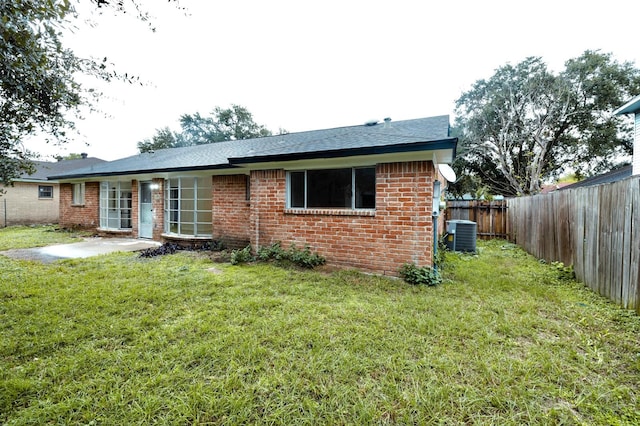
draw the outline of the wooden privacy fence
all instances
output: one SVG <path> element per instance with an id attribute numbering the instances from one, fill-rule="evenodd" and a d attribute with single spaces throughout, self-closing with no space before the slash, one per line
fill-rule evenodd
<path id="1" fill-rule="evenodd" d="M 508 199 L 508 219 L 510 239 L 538 258 L 550 261 L 559 261 L 567 265 L 573 265 L 577 278 L 596 292 L 629 309 L 634 309 L 640 314 L 640 177 L 633 177 L 616 183 L 554 192 L 550 194 Z"/>
<path id="2" fill-rule="evenodd" d="M 507 217 L 507 204 L 505 200 L 497 201 L 461 200 L 448 200 L 445 215 L 446 220 L 469 220 L 477 223 L 477 235 L 480 239 L 503 238 L 508 238 Z"/>

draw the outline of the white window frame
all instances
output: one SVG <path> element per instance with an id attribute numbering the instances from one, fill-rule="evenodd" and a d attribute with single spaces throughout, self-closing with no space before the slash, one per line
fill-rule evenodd
<path id="1" fill-rule="evenodd" d="M 213 217 L 212 212 L 212 184 L 210 176 L 198 177 L 187 177 L 170 178 L 165 180 L 164 215 L 164 230 L 165 234 L 188 238 L 211 238 Z M 193 203 L 193 208 L 189 209 L 185 207 L 187 199 L 183 197 L 183 189 L 188 189 L 193 191 L 193 199 L 188 200 Z M 188 213 L 194 216 L 192 221 L 183 219 Z M 207 191 L 205 196 L 199 196 L 199 192 L 203 190 Z M 187 233 L 186 228 L 192 229 L 193 233 Z M 207 208 L 199 208 L 199 204 L 204 204 Z M 198 220 L 203 217 L 205 220 Z"/>
<path id="2" fill-rule="evenodd" d="M 130 181 L 122 182 L 104 181 L 100 183 L 100 206 L 99 210 L 100 214 L 100 229 L 127 230 L 132 229 L 133 223 L 133 219 L 132 215 L 133 211 L 132 201 L 133 193 L 133 189 Z M 117 226 L 112 226 L 113 221 L 117 222 Z"/>
<path id="3" fill-rule="evenodd" d="M 80 206 L 84 205 L 85 201 L 85 183 L 84 182 L 80 183 L 75 183 L 71 184 L 72 190 L 72 205 L 76 206 Z"/>
<path id="4" fill-rule="evenodd" d="M 287 171 L 286 178 L 286 208 L 291 209 L 296 209 L 305 210 L 309 209 L 313 210 L 320 209 L 347 210 L 370 211 L 375 211 L 375 166 L 365 166 L 361 167 L 349 167 L 325 169 L 315 169 L 293 170 Z M 307 174 L 309 171 L 336 170 L 345 170 L 347 169 L 351 169 L 351 206 L 347 207 L 308 207 L 308 185 Z M 356 205 L 357 196 L 356 191 L 356 170 L 361 169 L 374 169 L 374 207 L 364 207 L 357 208 Z M 291 173 L 304 173 L 304 206 L 292 206 Z"/>

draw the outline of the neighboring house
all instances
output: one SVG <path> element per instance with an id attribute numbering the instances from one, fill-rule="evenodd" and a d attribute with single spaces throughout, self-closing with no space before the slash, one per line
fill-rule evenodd
<path id="1" fill-rule="evenodd" d="M 105 161 L 82 154 L 82 158 L 55 162 L 34 161 L 35 172 L 30 175 L 25 173 L 13 181 L 13 186 L 0 186 L 5 192 L 0 195 L 0 222 L 3 226 L 33 224 L 58 223 L 60 210 L 59 203 L 59 182 L 46 179 L 49 175 L 54 174 L 68 173 L 76 169 L 85 168 Z"/>
<path id="2" fill-rule="evenodd" d="M 574 184 L 571 182 L 562 182 L 560 183 L 555 183 L 551 184 L 543 185 L 540 192 L 541 194 L 545 194 L 553 192 L 560 190 L 565 187 L 569 186 Z"/>
<path id="3" fill-rule="evenodd" d="M 603 174 L 590 177 L 578 182 L 565 186 L 561 187 L 559 190 L 575 189 L 585 187 L 616 182 L 627 178 L 632 175 L 632 165 L 627 165 Z"/>
<path id="4" fill-rule="evenodd" d="M 448 116 L 392 122 L 387 118 L 384 123 L 370 122 L 364 125 L 296 133 L 155 151 L 97 165 L 92 168 L 51 176 L 61 182 L 61 226 L 91 228 L 101 233 L 188 243 L 219 239 L 232 249 L 250 245 L 255 249 L 279 242 L 285 247 L 295 243 L 298 247 L 306 246 L 326 257 L 329 264 L 356 268 L 377 273 L 395 275 L 402 263 L 411 262 L 421 266 L 431 265 L 433 240 L 432 200 L 434 181 L 439 177 L 433 163 L 452 163 L 458 139 L 450 137 Z"/>
<path id="5" fill-rule="evenodd" d="M 614 115 L 629 114 L 634 114 L 634 126 L 635 132 L 633 149 L 632 172 L 632 176 L 640 175 L 640 96 L 639 94 L 621 107 L 614 111 Z"/>

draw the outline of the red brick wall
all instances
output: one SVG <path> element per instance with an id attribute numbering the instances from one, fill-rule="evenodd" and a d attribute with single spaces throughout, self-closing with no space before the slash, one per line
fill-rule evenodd
<path id="1" fill-rule="evenodd" d="M 164 184 L 165 182 L 163 178 L 154 178 L 151 183 L 158 187 L 152 190 L 153 221 L 152 240 L 160 241 L 164 232 Z M 138 206 L 136 202 L 134 209 L 138 212 Z M 138 226 L 136 221 L 136 227 Z"/>
<path id="2" fill-rule="evenodd" d="M 72 205 L 72 185 L 68 183 L 60 184 L 60 226 L 67 228 L 75 228 L 94 229 L 99 226 L 99 182 L 87 182 L 85 185 L 85 197 L 83 205 Z"/>
<path id="3" fill-rule="evenodd" d="M 246 183 L 249 176 L 243 175 L 232 175 L 230 176 L 213 176 L 212 209 L 213 240 L 222 240 L 226 246 L 230 248 L 242 248 L 249 244 L 250 238 L 249 217 L 250 219 L 250 204 L 246 199 Z"/>
<path id="4" fill-rule="evenodd" d="M 131 181 L 132 199 L 132 208 L 131 215 L 132 219 L 131 224 L 132 228 L 131 231 L 131 235 L 134 239 L 139 237 L 139 193 L 138 181 L 135 179 Z"/>
<path id="5" fill-rule="evenodd" d="M 357 212 L 349 210 L 310 210 L 286 209 L 286 172 L 282 170 L 254 171 L 251 175 L 251 192 L 250 239 L 254 249 L 280 241 L 286 249 L 293 242 L 300 247 L 307 245 L 327 258 L 328 263 L 339 266 L 352 267 L 381 274 L 396 275 L 402 263 L 413 262 L 420 266 L 431 266 L 433 227 L 431 215 L 434 172 L 431 162 L 408 162 L 404 163 L 381 164 L 376 167 L 376 212 Z"/>

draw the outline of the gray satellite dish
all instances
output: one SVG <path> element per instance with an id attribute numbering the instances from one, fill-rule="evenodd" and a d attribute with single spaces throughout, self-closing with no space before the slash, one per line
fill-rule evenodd
<path id="1" fill-rule="evenodd" d="M 454 170 L 447 164 L 439 164 L 438 167 L 440 174 L 449 182 L 455 182 L 457 178 Z"/>

